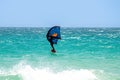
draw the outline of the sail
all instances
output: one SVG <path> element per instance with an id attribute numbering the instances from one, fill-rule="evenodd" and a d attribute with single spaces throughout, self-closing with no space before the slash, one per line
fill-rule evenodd
<path id="1" fill-rule="evenodd" d="M 50 28 L 46 36 L 48 41 L 54 43 L 52 44 L 57 44 L 59 38 L 60 39 L 61 39 L 60 28 L 60 26 L 52 26 L 54 27 Z"/>

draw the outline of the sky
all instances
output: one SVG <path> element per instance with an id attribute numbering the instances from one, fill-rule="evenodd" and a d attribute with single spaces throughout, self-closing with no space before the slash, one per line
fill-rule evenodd
<path id="1" fill-rule="evenodd" d="M 57 25 L 65 27 L 120 27 L 120 0 L 0 0 L 0 27 L 47 27 L 55 25 Z"/>

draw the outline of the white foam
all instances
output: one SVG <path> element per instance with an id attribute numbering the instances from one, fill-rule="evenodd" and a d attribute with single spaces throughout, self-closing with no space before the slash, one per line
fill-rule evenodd
<path id="1" fill-rule="evenodd" d="M 74 69 L 70 70 L 64 70 L 60 72 L 55 72 L 52 70 L 48 68 L 41 69 L 37 68 L 33 68 L 29 65 L 23 65 L 21 64 L 17 66 L 18 70 L 17 68 L 17 74 L 22 75 L 20 76 L 24 79 L 22 80 L 97 80 L 97 78 L 94 73 L 90 70 L 85 69 L 75 70 Z"/>
<path id="2" fill-rule="evenodd" d="M 96 80 L 97 78 L 96 77 L 91 71 L 82 69 L 83 70 L 67 70 L 60 72 L 56 72 L 58 73 L 53 72 L 49 69 L 34 69 L 29 66 L 27 66 L 23 69 L 21 69 L 17 72 L 22 76 L 23 80 Z"/>
<path id="3" fill-rule="evenodd" d="M 74 69 L 70 70 L 64 70 L 60 72 L 55 72 L 52 70 L 48 68 L 41 69 L 37 68 L 33 68 L 29 65 L 20 65 L 22 64 L 18 65 L 17 66 L 12 69 L 14 70 L 12 70 L 7 74 L 9 75 L 13 74 L 11 75 L 18 75 L 24 80 L 97 80 L 97 78 L 93 72 L 93 71 L 85 69 L 75 70 Z"/>

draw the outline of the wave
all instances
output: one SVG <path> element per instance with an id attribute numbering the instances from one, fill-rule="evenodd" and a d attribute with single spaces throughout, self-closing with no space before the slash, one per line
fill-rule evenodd
<path id="1" fill-rule="evenodd" d="M 67 69 L 69 68 L 65 69 L 66 68 L 60 69 L 54 69 L 49 67 L 43 66 L 42 67 L 40 66 L 35 67 L 34 65 L 31 65 L 24 61 L 19 61 L 21 62 L 17 64 L 10 68 L 3 68 L 5 67 L 1 68 L 0 66 L 0 80 L 118 80 L 120 79 L 119 74 L 120 73 L 115 73 L 102 70 L 94 69 L 83 69 L 85 68 L 79 69 L 71 68 Z"/>
<path id="2" fill-rule="evenodd" d="M 8 71 L 2 70 L 0 70 L 0 80 L 2 79 L 7 80 L 15 80 L 13 79 L 18 80 L 98 80 L 95 74 L 94 75 L 94 70 L 83 69 L 77 70 L 73 69 L 69 70 L 57 71 L 57 72 L 53 70 L 52 70 L 49 68 L 33 68 L 32 66 L 23 64 L 19 63 L 21 64 L 19 64 L 15 66 L 14 67 L 14 68 Z"/>

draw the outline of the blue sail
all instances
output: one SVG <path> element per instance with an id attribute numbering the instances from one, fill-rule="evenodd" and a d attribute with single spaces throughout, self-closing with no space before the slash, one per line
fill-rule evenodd
<path id="1" fill-rule="evenodd" d="M 50 28 L 46 36 L 48 41 L 54 43 L 52 44 L 57 44 L 59 38 L 60 39 L 61 39 L 60 28 L 60 26 L 55 26 L 51 28 Z"/>

